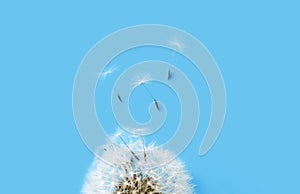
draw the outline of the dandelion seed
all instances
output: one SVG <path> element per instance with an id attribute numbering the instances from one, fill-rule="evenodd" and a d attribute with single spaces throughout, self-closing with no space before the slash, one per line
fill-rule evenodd
<path id="1" fill-rule="evenodd" d="M 171 39 L 173 40 L 169 40 L 168 43 L 171 47 L 175 48 L 176 51 L 182 51 L 184 49 L 184 45 L 182 43 L 178 38 L 177 36 L 176 36 Z"/>
<path id="2" fill-rule="evenodd" d="M 154 102 L 155 100 L 155 99 L 153 95 L 146 85 L 146 83 L 150 81 L 151 80 L 149 74 L 145 74 L 143 77 L 137 76 L 137 78 L 133 83 L 136 88 L 136 86 L 140 86 L 140 85 L 144 87 L 147 92 L 151 97 L 153 100 Z"/>
<path id="3" fill-rule="evenodd" d="M 152 98 L 158 111 L 160 110 L 160 109 L 159 105 L 157 101 L 154 97 L 153 95 L 148 88 L 149 87 L 145 87 L 147 86 L 143 83 L 142 85 L 146 90 L 148 93 Z"/>
<path id="4" fill-rule="evenodd" d="M 118 68 L 118 66 L 114 66 L 110 68 L 105 71 L 102 71 L 100 76 L 100 80 L 101 78 L 102 80 L 106 78 L 111 74 L 115 72 Z"/>
<path id="5" fill-rule="evenodd" d="M 159 104 L 158 103 L 156 99 L 154 99 L 155 105 L 158 111 L 160 110 Z"/>
<path id="6" fill-rule="evenodd" d="M 168 76 L 167 77 L 169 81 L 172 77 L 172 75 L 171 68 L 169 67 L 168 72 Z"/>
<path id="7" fill-rule="evenodd" d="M 119 101 L 122 103 L 123 101 L 120 95 L 118 94 L 117 96 Z"/>
<path id="8" fill-rule="evenodd" d="M 134 82 L 136 86 L 137 83 L 137 86 L 142 85 L 145 89 L 147 92 L 151 97 L 154 102 L 157 109 L 157 110 L 161 110 L 160 109 L 159 105 L 157 101 L 154 97 L 150 90 L 149 89 L 146 85 L 146 82 L 150 80 L 151 79 L 147 76 L 149 75 L 144 76 L 142 79 L 137 80 Z"/>
<path id="9" fill-rule="evenodd" d="M 117 66 L 114 66 L 110 68 L 102 73 L 104 76 L 107 76 L 115 72 L 118 68 Z"/>

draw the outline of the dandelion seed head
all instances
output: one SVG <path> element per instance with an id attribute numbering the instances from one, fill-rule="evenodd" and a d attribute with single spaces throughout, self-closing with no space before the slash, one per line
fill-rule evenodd
<path id="1" fill-rule="evenodd" d="M 103 153 L 102 157 L 105 161 L 109 161 L 110 164 L 104 162 L 100 159 L 96 157 L 86 177 L 84 185 L 82 190 L 82 194 L 147 194 L 172 194 L 181 193 L 190 194 L 194 193 L 193 187 L 190 183 L 191 178 L 184 169 L 184 165 L 180 160 L 176 159 L 164 165 L 160 165 L 173 154 L 163 149 L 158 149 L 153 143 L 149 145 L 145 146 L 141 140 L 137 140 L 127 144 L 136 154 L 139 158 L 143 158 L 144 151 L 147 153 L 147 160 L 136 160 L 132 155 L 125 145 L 121 144 L 118 146 L 112 145 L 107 147 L 107 151 Z"/>

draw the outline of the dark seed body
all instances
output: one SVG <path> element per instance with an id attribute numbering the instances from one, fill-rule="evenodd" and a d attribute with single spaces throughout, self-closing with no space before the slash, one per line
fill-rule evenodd
<path id="1" fill-rule="evenodd" d="M 133 176 L 131 177 L 126 177 L 124 181 L 120 182 L 119 185 L 116 186 L 116 189 L 113 194 L 120 194 L 118 193 L 125 194 L 162 194 L 162 192 L 158 190 L 158 186 L 156 182 L 157 181 L 154 181 L 152 177 L 147 176 L 143 177 L 142 173 L 139 173 L 139 177 L 138 179 L 136 174 L 131 175 Z"/>

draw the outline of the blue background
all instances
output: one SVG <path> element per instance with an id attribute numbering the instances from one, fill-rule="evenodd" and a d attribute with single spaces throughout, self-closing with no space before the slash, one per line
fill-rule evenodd
<path id="1" fill-rule="evenodd" d="M 82 142 L 75 126 L 72 113 L 72 93 L 73 81 L 81 60 L 92 46 L 111 32 L 133 25 L 151 23 L 171 25 L 187 31 L 199 39 L 213 55 L 221 70 L 226 84 L 228 108 L 223 130 L 217 142 L 211 151 L 204 158 L 197 155 L 199 146 L 207 125 L 209 109 L 205 102 L 210 100 L 206 93 L 202 94 L 203 121 L 190 147 L 180 156 L 193 176 L 197 193 L 208 194 L 233 194 L 300 193 L 299 182 L 300 167 L 299 144 L 300 129 L 299 122 L 300 97 L 299 86 L 299 45 L 300 41 L 299 34 L 299 4 L 296 0 L 278 1 L 187 1 L 183 2 L 167 1 L 57 1 L 45 2 L 28 0 L 30 1 L 0 1 L 0 85 L 1 91 L 0 112 L 1 120 L 0 151 L 1 155 L 0 166 L 0 193 L 63 193 L 68 194 L 80 192 L 85 174 L 93 159 L 93 155 Z M 137 101 L 143 93 L 142 89 L 132 96 L 137 102 L 147 106 L 150 98 Z M 161 90 L 154 85 L 149 86 L 153 93 Z M 196 75 L 190 75 L 191 79 L 199 79 Z M 147 117 L 141 113 L 141 121 Z"/>

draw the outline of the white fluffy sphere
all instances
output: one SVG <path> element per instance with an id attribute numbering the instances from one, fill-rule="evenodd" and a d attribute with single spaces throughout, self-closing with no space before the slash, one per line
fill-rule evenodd
<path id="1" fill-rule="evenodd" d="M 155 149 L 154 145 L 144 146 L 144 143 L 140 141 L 133 142 L 135 143 L 124 144 L 119 147 L 112 145 L 105 147 L 105 151 L 102 157 L 102 160 L 96 157 L 86 177 L 82 192 L 84 194 L 184 194 L 190 194 L 194 193 L 193 187 L 190 183 L 191 178 L 184 169 L 184 165 L 180 160 L 176 159 L 172 160 L 171 162 L 165 163 L 166 160 L 172 156 L 170 152 L 160 149 Z M 103 160 L 109 162 L 107 163 L 103 162 Z"/>

